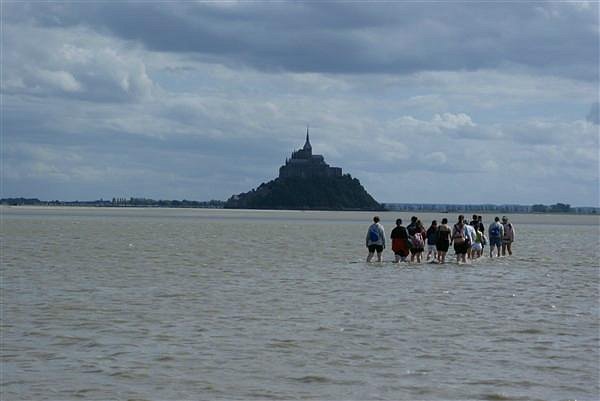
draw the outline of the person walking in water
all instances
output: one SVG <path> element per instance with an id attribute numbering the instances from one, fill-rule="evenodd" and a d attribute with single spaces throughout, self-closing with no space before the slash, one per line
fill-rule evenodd
<path id="1" fill-rule="evenodd" d="M 423 225 L 420 220 L 416 220 L 415 227 L 413 234 L 411 234 L 410 228 L 408 231 L 412 242 L 412 246 L 410 250 L 411 256 L 411 262 L 421 263 L 422 259 L 422 255 L 424 251 L 426 235 L 426 231 Z"/>
<path id="2" fill-rule="evenodd" d="M 485 228 L 482 217 L 481 215 L 478 216 L 478 228 L 481 233 L 482 237 L 482 248 L 481 255 L 483 255 L 485 247 L 487 244 L 487 238 L 485 234 Z"/>
<path id="3" fill-rule="evenodd" d="M 472 247 L 475 242 L 476 238 L 476 231 L 473 225 L 467 224 L 466 219 L 465 221 L 465 228 L 464 226 L 465 235 L 467 242 L 468 246 L 467 251 L 467 258 L 471 260 L 473 259 L 473 249 Z"/>
<path id="4" fill-rule="evenodd" d="M 459 215 L 457 223 L 453 226 L 452 233 L 452 241 L 455 252 L 456 253 L 457 263 L 466 263 L 466 255 L 471 245 L 467 242 L 467 238 L 465 230 L 465 226 L 464 215 Z"/>
<path id="5" fill-rule="evenodd" d="M 500 221 L 500 217 L 495 217 L 495 222 L 491 223 L 488 229 L 489 240 L 489 244 L 490 248 L 489 253 L 490 258 L 493 258 L 493 252 L 496 248 L 496 256 L 500 258 L 500 251 L 502 244 L 502 240 L 504 233 L 504 228 Z"/>
<path id="6" fill-rule="evenodd" d="M 407 229 L 402 224 L 402 219 L 396 219 L 396 227 L 392 230 L 391 234 L 392 246 L 392 250 L 394 251 L 395 257 L 394 263 L 402 262 L 406 262 L 406 258 L 409 254 L 408 235 Z"/>
<path id="7" fill-rule="evenodd" d="M 433 220 L 430 226 L 427 231 L 427 246 L 428 252 L 426 258 L 428 262 L 433 255 L 433 261 L 437 260 L 437 251 L 436 247 L 438 236 L 438 228 L 437 221 Z"/>
<path id="8" fill-rule="evenodd" d="M 366 236 L 366 245 L 368 249 L 368 255 L 366 261 L 371 262 L 373 258 L 375 252 L 377 252 L 377 261 L 380 262 L 382 261 L 382 253 L 385 246 L 385 234 L 384 227 L 380 224 L 380 220 L 378 216 L 373 216 L 373 224 L 370 225 Z"/>
<path id="9" fill-rule="evenodd" d="M 438 262 L 442 264 L 445 263 L 445 258 L 448 251 L 451 237 L 451 232 L 452 232 L 451 228 L 447 225 L 448 221 L 448 218 L 443 218 L 440 225 L 438 229 L 437 243 L 436 244 L 438 258 Z"/>
<path id="10" fill-rule="evenodd" d="M 471 227 L 473 227 L 475 233 L 475 237 L 474 241 L 471 246 L 471 260 L 474 260 L 482 256 L 483 248 L 483 235 L 479 229 L 479 225 L 477 221 L 473 222 Z"/>
<path id="11" fill-rule="evenodd" d="M 417 226 L 418 219 L 416 216 L 412 216 L 411 219 L 411 223 L 406 227 L 408 232 L 409 236 L 413 236 L 415 234 Z"/>
<path id="12" fill-rule="evenodd" d="M 507 217 L 503 216 L 502 220 L 502 224 L 504 229 L 504 232 L 502 238 L 502 254 L 504 257 L 507 251 L 509 255 L 512 255 L 512 244 L 515 238 L 515 232 L 514 227 Z"/>
<path id="13" fill-rule="evenodd" d="M 487 242 L 486 243 L 485 234 L 485 229 L 484 225 L 482 221 L 482 216 L 479 216 L 475 214 L 473 214 L 471 222 L 468 224 L 475 228 L 475 231 L 479 231 L 481 234 L 481 248 L 480 257 L 483 253 L 483 249 Z"/>

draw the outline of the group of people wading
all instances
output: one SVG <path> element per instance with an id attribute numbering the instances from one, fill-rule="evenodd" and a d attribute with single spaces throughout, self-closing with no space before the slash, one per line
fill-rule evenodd
<path id="1" fill-rule="evenodd" d="M 410 254 L 410 262 L 422 263 L 424 251 L 427 250 L 426 260 L 441 264 L 445 263 L 447 252 L 452 244 L 458 263 L 466 263 L 468 259 L 474 260 L 482 256 L 484 251 L 484 247 L 489 244 L 489 257 L 492 258 L 495 249 L 497 257 L 508 255 L 512 255 L 512 244 L 515 238 L 515 230 L 513 225 L 506 216 L 494 218 L 494 222 L 489 225 L 486 237 L 482 216 L 473 215 L 469 224 L 461 214 L 456 224 L 450 227 L 447 218 L 443 218 L 438 226 L 437 220 L 432 221 L 428 230 L 416 216 L 411 217 L 411 222 L 406 228 L 400 218 L 396 220 L 396 226 L 391 233 L 392 250 L 395 256 L 394 263 L 405 262 Z M 378 262 L 382 261 L 382 254 L 386 244 L 384 227 L 380 222 L 380 218 L 376 215 L 367 231 L 366 244 L 368 251 L 367 262 L 371 262 L 376 253 Z"/>

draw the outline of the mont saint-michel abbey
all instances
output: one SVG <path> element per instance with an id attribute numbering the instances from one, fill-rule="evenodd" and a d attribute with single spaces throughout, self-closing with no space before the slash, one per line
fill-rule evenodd
<path id="1" fill-rule="evenodd" d="M 302 177 L 300 178 L 321 177 L 338 177 L 342 176 L 342 168 L 336 167 L 331 167 L 324 161 L 324 157 L 321 155 L 312 155 L 312 147 L 310 143 L 308 129 L 307 127 L 306 140 L 303 148 L 293 152 L 290 159 L 286 159 L 285 165 L 280 167 L 279 172 L 279 178 Z"/>
<path id="2" fill-rule="evenodd" d="M 322 155 L 313 155 L 307 127 L 305 145 L 300 149 L 292 152 L 291 158 L 286 159 L 285 164 L 279 168 L 279 177 L 263 184 L 248 192 L 232 195 L 223 206 L 229 209 L 278 209 L 301 210 L 383 210 L 382 206 L 368 193 L 356 178 L 352 178 L 350 174 L 342 175 L 342 168 L 329 166 Z"/>

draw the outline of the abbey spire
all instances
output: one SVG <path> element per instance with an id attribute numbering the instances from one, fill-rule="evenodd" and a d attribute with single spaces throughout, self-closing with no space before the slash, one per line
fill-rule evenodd
<path id="1" fill-rule="evenodd" d="M 303 150 L 307 150 L 312 152 L 312 147 L 310 143 L 309 136 L 309 128 L 307 125 L 306 140 L 303 149 Z"/>
<path id="2" fill-rule="evenodd" d="M 323 155 L 313 155 L 309 135 L 309 128 L 307 125 L 306 140 L 303 148 L 292 152 L 291 158 L 286 158 L 285 165 L 280 167 L 279 178 L 301 177 L 305 178 L 314 177 L 342 177 L 342 169 L 338 167 L 331 167 L 325 162 Z"/>

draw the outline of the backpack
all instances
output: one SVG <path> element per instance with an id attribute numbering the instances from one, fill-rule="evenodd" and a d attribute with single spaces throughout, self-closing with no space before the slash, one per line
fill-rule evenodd
<path id="1" fill-rule="evenodd" d="M 423 238 L 421 233 L 420 232 L 416 232 L 413 237 L 412 239 L 412 243 L 414 248 L 423 248 L 424 244 Z"/>
<path id="2" fill-rule="evenodd" d="M 500 229 L 498 225 L 494 225 L 490 228 L 489 232 L 489 236 L 492 237 L 500 237 Z"/>
<path id="3" fill-rule="evenodd" d="M 371 242 L 375 242 L 379 241 L 379 234 L 378 230 L 376 226 L 371 226 L 369 230 L 369 239 Z"/>
<path id="4" fill-rule="evenodd" d="M 458 245 L 463 245 L 466 241 L 464 230 L 465 230 L 464 225 L 462 229 L 458 229 L 458 224 L 454 226 L 453 238 L 453 242 Z"/>

